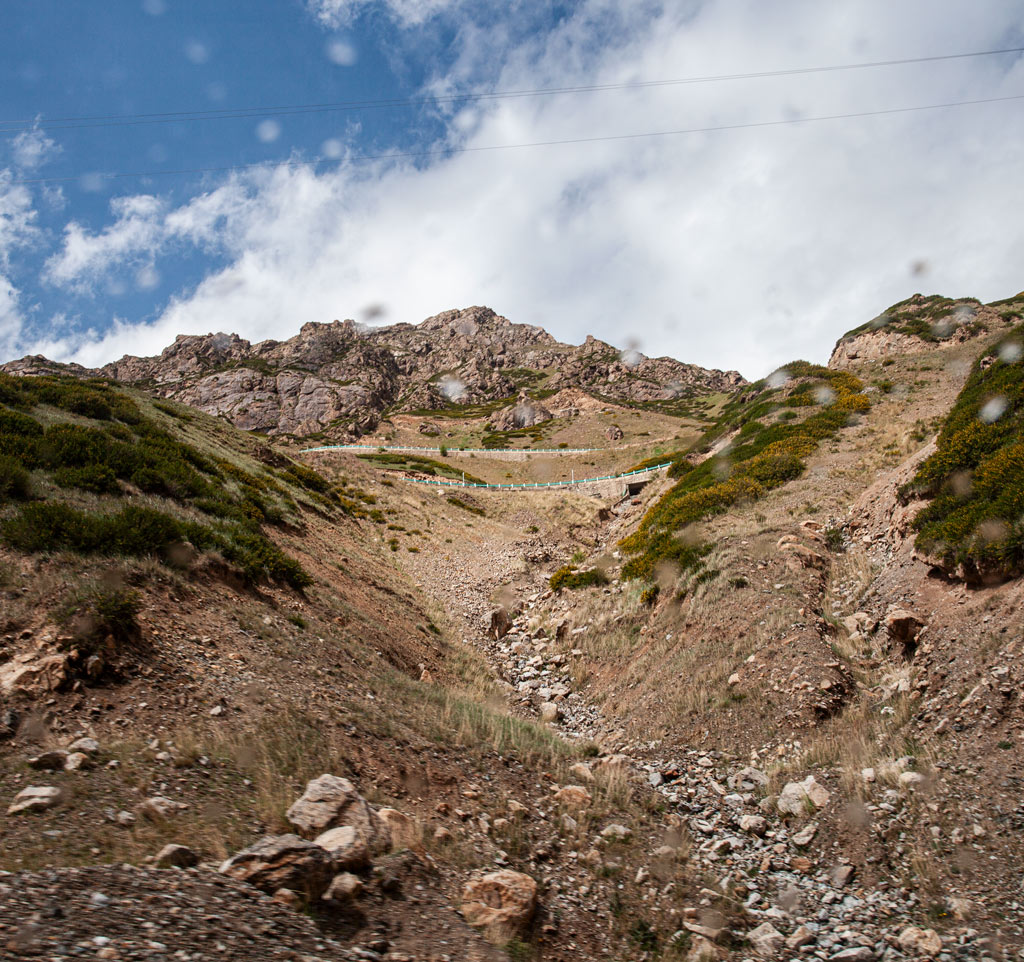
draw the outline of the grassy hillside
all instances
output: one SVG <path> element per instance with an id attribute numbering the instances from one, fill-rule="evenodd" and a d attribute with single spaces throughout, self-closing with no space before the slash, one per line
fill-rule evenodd
<path id="1" fill-rule="evenodd" d="M 980 356 L 939 434 L 936 452 L 924 462 L 904 494 L 928 497 L 932 502 L 916 517 L 917 545 L 939 560 L 948 570 L 963 565 L 968 573 L 987 572 L 1011 578 L 1024 572 L 1024 337 L 1024 323 Z"/>
<path id="2" fill-rule="evenodd" d="M 358 504 L 309 468 L 267 451 L 267 464 L 257 462 L 224 436 L 211 435 L 209 418 L 198 419 L 184 407 L 151 401 L 105 383 L 59 378 L 18 378 L 0 374 L 0 536 L 10 546 L 25 552 L 69 551 L 89 555 L 169 558 L 186 542 L 201 551 L 217 551 L 251 582 L 270 579 L 300 590 L 310 584 L 310 575 L 266 537 L 263 527 L 301 524 L 299 500 L 322 511 L 359 510 Z"/>
<path id="3" fill-rule="evenodd" d="M 723 512 L 736 502 L 757 500 L 771 490 L 804 473 L 804 460 L 825 439 L 834 436 L 856 413 L 866 411 L 871 406 L 861 381 L 852 374 L 799 361 L 789 364 L 776 375 L 747 387 L 725 406 L 721 415 L 692 450 L 676 452 L 669 475 L 680 479 L 645 515 L 637 531 L 622 541 L 620 546 L 632 557 L 622 570 L 626 578 L 650 578 L 659 562 L 673 562 L 685 570 L 695 570 L 701 563 L 703 548 L 681 541 L 676 534 L 684 526 Z M 690 455 L 706 451 L 729 432 L 737 432 L 726 452 L 693 465 Z"/>

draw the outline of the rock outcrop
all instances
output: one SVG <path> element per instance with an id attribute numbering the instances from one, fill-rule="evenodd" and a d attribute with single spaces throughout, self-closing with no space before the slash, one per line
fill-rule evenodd
<path id="1" fill-rule="evenodd" d="M 17 374 L 61 373 L 105 377 L 144 387 L 154 393 L 224 417 L 238 427 L 269 434 L 306 436 L 329 429 L 334 436 L 357 436 L 375 429 L 386 409 L 397 412 L 445 408 L 454 403 L 478 403 L 513 397 L 541 380 L 548 389 L 577 392 L 590 390 L 616 400 L 657 401 L 699 392 L 727 390 L 744 382 L 739 373 L 708 370 L 667 358 L 652 359 L 632 354 L 624 362 L 618 349 L 590 336 L 581 346 L 563 345 L 540 327 L 513 323 L 485 306 L 442 312 L 420 323 L 364 329 L 351 320 L 304 324 L 296 336 L 281 342 L 269 340 L 254 344 L 234 334 L 181 335 L 156 358 L 127 356 L 100 369 L 58 364 L 36 355 L 3 365 L 0 369 Z M 575 410 L 570 397 L 561 397 L 557 409 L 526 399 L 510 406 L 499 418 L 505 428 L 530 426 L 553 415 Z"/>

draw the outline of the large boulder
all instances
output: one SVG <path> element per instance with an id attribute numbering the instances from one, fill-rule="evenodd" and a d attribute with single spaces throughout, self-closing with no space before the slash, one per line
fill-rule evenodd
<path id="1" fill-rule="evenodd" d="M 266 836 L 253 845 L 235 854 L 220 866 L 220 872 L 248 883 L 264 891 L 272 894 L 283 888 L 299 894 L 309 901 L 317 900 L 327 889 L 337 870 L 336 864 L 329 852 L 319 845 L 291 834 L 279 836 Z"/>
<path id="2" fill-rule="evenodd" d="M 537 884 L 532 878 L 522 873 L 509 870 L 500 870 L 468 882 L 463 889 L 461 911 L 468 924 L 482 930 L 485 937 L 494 944 L 503 944 L 522 934 L 533 918 L 537 904 Z"/>
<path id="3" fill-rule="evenodd" d="M 287 820 L 305 836 L 317 836 L 332 828 L 343 826 L 351 826 L 361 835 L 372 856 L 389 850 L 391 843 L 389 830 L 373 808 L 356 790 L 350 781 L 344 778 L 328 774 L 324 774 L 308 783 L 304 794 L 291 806 L 286 814 Z"/>

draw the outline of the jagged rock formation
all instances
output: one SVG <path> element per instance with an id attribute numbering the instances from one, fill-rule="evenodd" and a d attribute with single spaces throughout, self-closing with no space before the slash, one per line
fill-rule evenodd
<path id="1" fill-rule="evenodd" d="M 739 373 L 708 370 L 668 358 L 622 357 L 619 349 L 589 336 L 581 346 L 563 345 L 540 327 L 513 323 L 484 306 L 443 312 L 420 323 L 365 329 L 351 321 L 304 324 L 297 336 L 281 342 L 270 340 L 253 344 L 233 334 L 181 335 L 156 358 L 125 357 L 98 370 L 55 364 L 37 355 L 2 366 L 7 372 L 29 374 L 59 372 L 108 377 L 134 384 L 227 419 L 240 428 L 275 434 L 310 435 L 329 429 L 334 435 L 359 435 L 374 429 L 386 411 L 410 411 L 511 398 L 526 388 L 542 385 L 546 389 L 580 388 L 617 401 L 651 402 L 702 392 L 725 390 L 744 383 Z"/>

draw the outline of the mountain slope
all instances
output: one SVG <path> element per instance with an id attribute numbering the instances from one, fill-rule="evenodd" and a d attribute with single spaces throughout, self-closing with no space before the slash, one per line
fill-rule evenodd
<path id="1" fill-rule="evenodd" d="M 607 399 L 638 403 L 663 402 L 730 389 L 744 382 L 736 372 L 711 371 L 667 358 L 653 359 L 627 352 L 590 337 L 579 347 L 560 343 L 539 327 L 513 323 L 482 306 L 439 314 L 415 325 L 361 328 L 351 321 L 304 325 L 297 336 L 283 342 L 265 341 L 254 345 L 236 335 L 181 336 L 157 358 L 125 357 L 96 371 L 65 367 L 34 356 L 3 367 L 11 373 L 69 372 L 82 376 L 100 376 L 139 386 L 214 414 L 223 415 L 238 427 L 270 434 L 352 436 L 372 431 L 385 413 L 421 410 L 442 411 L 463 405 L 514 399 L 521 390 L 551 394 L 563 388 L 580 388 Z"/>

